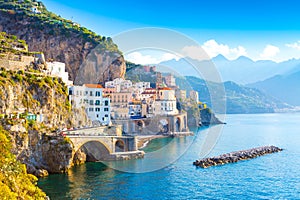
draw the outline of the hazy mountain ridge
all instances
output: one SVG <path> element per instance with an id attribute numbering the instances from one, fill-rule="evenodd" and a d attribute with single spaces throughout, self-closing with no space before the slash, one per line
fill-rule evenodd
<path id="1" fill-rule="evenodd" d="M 236 83 L 229 81 L 223 83 L 225 91 L 225 98 L 222 94 L 222 83 L 207 82 L 202 79 L 195 77 L 187 76 L 185 80 L 181 79 L 177 79 L 178 85 L 188 90 L 192 89 L 198 91 L 200 100 L 207 103 L 211 107 L 211 95 L 216 95 L 215 99 L 219 99 L 221 102 L 216 102 L 216 104 L 213 108 L 216 113 L 222 113 L 222 107 L 220 107 L 222 103 L 222 99 L 226 101 L 226 113 L 230 114 L 247 113 L 272 113 L 282 109 L 288 109 L 292 108 L 292 107 L 271 96 L 268 95 L 255 88 L 251 88 L 236 84 Z M 211 91 L 208 89 L 211 88 Z M 189 86 L 185 85 L 188 84 Z"/>
<path id="2" fill-rule="evenodd" d="M 300 106 L 300 71 L 286 75 L 277 75 L 263 81 L 262 81 L 247 85 L 247 86 L 260 89 L 261 90 L 268 94 L 273 96 L 281 100 L 282 101 L 295 106 Z"/>
<path id="3" fill-rule="evenodd" d="M 235 82 L 239 84 L 248 84 L 264 80 L 272 77 L 276 75 L 285 75 L 299 71 L 300 71 L 300 59 L 293 59 L 277 63 L 269 60 L 262 60 L 254 61 L 247 57 L 242 56 L 234 60 L 227 60 L 223 55 L 219 55 L 209 60 L 200 61 L 194 60 L 197 64 L 196 68 L 203 69 L 207 67 L 215 66 L 221 77 L 223 81 L 231 81 Z M 175 59 L 167 61 L 161 62 L 160 65 L 172 67 L 175 71 L 186 76 L 194 76 L 194 66 L 185 61 L 185 58 L 182 58 L 177 61 Z"/>

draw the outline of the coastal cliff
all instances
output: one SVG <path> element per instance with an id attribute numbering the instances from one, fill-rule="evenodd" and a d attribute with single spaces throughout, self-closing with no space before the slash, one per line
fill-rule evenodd
<path id="1" fill-rule="evenodd" d="M 11 152 L 12 145 L 11 144 L 10 137 L 7 131 L 3 130 L 1 126 L 0 129 L 0 186 L 0 199 L 29 199 L 27 200 L 34 199 L 47 199 L 46 194 L 39 189 L 36 185 L 37 181 L 36 177 L 32 175 L 27 173 L 24 164 L 21 164 Z"/>
<path id="2" fill-rule="evenodd" d="M 3 68 L 0 74 L 0 108 L 5 114 L 1 114 L 1 126 L 8 131 L 12 145 L 12 151 L 21 162 L 26 164 L 28 172 L 38 176 L 45 176 L 49 173 L 58 173 L 65 172 L 73 165 L 72 161 L 74 154 L 71 142 L 61 136 L 57 136 L 54 130 L 65 127 L 79 126 L 82 124 L 88 124 L 89 122 L 84 112 L 79 110 L 71 110 L 67 95 L 67 87 L 59 79 L 43 76 L 37 73 L 18 71 L 7 71 Z M 34 116 L 36 120 L 27 119 Z M 30 113 L 39 113 L 37 116 Z M 40 122 L 35 121 L 40 120 Z"/>
<path id="3" fill-rule="evenodd" d="M 212 125 L 223 124 L 225 123 L 221 121 L 216 117 L 215 113 L 213 113 L 211 109 L 207 108 L 206 109 L 202 109 L 198 112 L 200 112 L 200 123 L 198 124 L 206 126 Z"/>
<path id="4" fill-rule="evenodd" d="M 48 11 L 41 1 L 39 2 L 28 0 L 24 2 L 9 0 L 4 1 L 6 2 L 0 1 L 0 32 L 3 31 L 17 36 L 21 39 L 27 42 L 29 51 L 38 52 L 44 52 L 46 60 L 53 60 L 65 63 L 67 72 L 69 73 L 70 79 L 74 81 L 77 75 L 78 71 L 84 64 L 89 54 L 95 49 L 98 51 L 97 56 L 97 71 L 102 72 L 99 82 L 103 82 L 103 80 L 112 80 L 113 78 L 120 77 L 124 78 L 125 72 L 126 71 L 124 59 L 116 44 L 114 44 L 111 38 L 98 35 L 74 22 L 62 18 L 53 13 Z M 33 12 L 31 8 L 37 8 L 39 12 Z M 88 73 L 93 71 L 87 70 Z"/>

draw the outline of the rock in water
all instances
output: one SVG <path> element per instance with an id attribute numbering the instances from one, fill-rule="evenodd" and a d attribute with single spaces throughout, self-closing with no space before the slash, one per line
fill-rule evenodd
<path id="1" fill-rule="evenodd" d="M 284 150 L 275 146 L 262 146 L 264 147 L 259 147 L 247 150 L 243 150 L 229 153 L 209 158 L 205 158 L 201 160 L 197 160 L 192 164 L 198 167 L 205 168 L 211 167 L 212 166 L 221 165 L 229 163 L 233 163 L 237 162 L 241 160 L 246 160 L 251 159 L 267 154 L 269 154 L 277 152 Z"/>
<path id="2" fill-rule="evenodd" d="M 225 123 L 219 120 L 212 111 L 211 109 L 208 108 L 200 110 L 200 123 L 198 124 L 206 126 L 220 124 L 225 124 Z"/>

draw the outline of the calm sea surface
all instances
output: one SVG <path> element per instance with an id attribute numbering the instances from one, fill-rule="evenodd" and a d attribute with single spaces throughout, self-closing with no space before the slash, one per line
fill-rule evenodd
<path id="1" fill-rule="evenodd" d="M 248 115 L 227 115 L 226 120 L 227 124 L 223 129 L 214 148 L 210 151 L 209 156 L 213 156 L 233 151 L 251 148 L 266 145 L 274 145 L 285 149 L 284 151 L 260 157 L 255 159 L 206 169 L 196 168 L 192 165 L 193 161 L 199 158 L 200 152 L 204 142 L 214 143 L 208 140 L 209 129 L 202 129 L 195 131 L 196 135 L 184 138 L 169 138 L 153 140 L 144 150 L 151 153 L 160 148 L 160 153 L 154 154 L 150 153 L 146 154 L 144 159 L 118 162 L 111 165 L 120 170 L 116 170 L 101 163 L 88 163 L 74 168 L 67 174 L 50 175 L 46 178 L 40 179 L 38 185 L 53 199 L 182 199 L 300 199 L 300 113 L 293 114 L 270 114 Z M 146 173 L 125 173 L 119 169 L 136 172 L 151 171 Z M 159 166 L 167 166 L 159 170 Z M 166 165 L 174 160 L 172 164 Z"/>

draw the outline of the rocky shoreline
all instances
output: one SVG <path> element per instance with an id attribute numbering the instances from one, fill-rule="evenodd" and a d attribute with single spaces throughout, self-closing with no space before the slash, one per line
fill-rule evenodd
<path id="1" fill-rule="evenodd" d="M 205 126 L 216 125 L 221 124 L 225 124 L 227 123 L 223 122 L 217 118 L 215 114 L 213 113 L 211 109 L 208 108 L 200 110 L 200 120 L 199 125 L 202 126 L 202 125 Z"/>
<path id="2" fill-rule="evenodd" d="M 207 167 L 222 165 L 230 163 L 234 163 L 242 160 L 246 160 L 251 159 L 267 154 L 269 154 L 282 151 L 283 149 L 280 148 L 275 146 L 265 146 L 261 147 L 253 148 L 251 149 L 238 151 L 225 154 L 221 155 L 215 157 L 205 158 L 201 160 L 197 160 L 192 164 L 198 167 L 205 168 L 209 168 Z"/>

